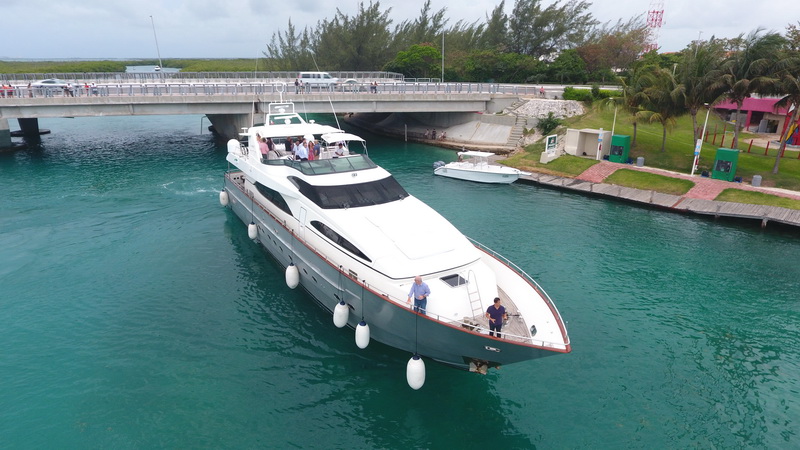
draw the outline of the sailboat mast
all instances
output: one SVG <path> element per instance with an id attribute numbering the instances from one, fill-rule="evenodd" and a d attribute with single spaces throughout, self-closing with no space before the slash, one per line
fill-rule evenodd
<path id="1" fill-rule="evenodd" d="M 159 68 L 162 68 L 163 66 L 161 59 L 159 45 L 158 47 L 158 43 L 154 21 L 153 17 L 154 16 L 150 15 L 151 22 L 154 35 L 155 42 L 157 50 L 159 64 Z"/>

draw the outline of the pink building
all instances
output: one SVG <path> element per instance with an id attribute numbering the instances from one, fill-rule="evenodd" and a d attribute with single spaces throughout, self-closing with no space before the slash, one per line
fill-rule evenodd
<path id="1" fill-rule="evenodd" d="M 767 133 L 779 133 L 783 131 L 785 122 L 788 118 L 786 106 L 775 110 L 775 103 L 780 99 L 776 98 L 746 98 L 743 103 L 738 122 L 743 124 L 744 129 L 752 132 Z M 714 105 L 715 110 L 723 116 L 726 120 L 733 121 L 735 120 L 737 105 L 729 101 L 725 101 Z"/>

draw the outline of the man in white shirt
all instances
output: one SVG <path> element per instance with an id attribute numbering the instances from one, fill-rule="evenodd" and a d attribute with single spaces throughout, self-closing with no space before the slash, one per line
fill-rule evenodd
<path id="1" fill-rule="evenodd" d="M 343 145 L 340 141 L 340 143 L 338 143 L 337 148 L 336 147 L 334 158 L 340 157 L 345 155 L 344 154 L 345 150 Z"/>
<path id="2" fill-rule="evenodd" d="M 304 138 L 299 138 L 299 143 L 295 151 L 295 159 L 303 161 L 308 161 L 308 150 L 306 142 Z"/>

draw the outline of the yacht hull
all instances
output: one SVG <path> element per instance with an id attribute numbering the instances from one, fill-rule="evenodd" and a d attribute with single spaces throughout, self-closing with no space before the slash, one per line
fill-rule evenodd
<path id="1" fill-rule="evenodd" d="M 225 178 L 225 190 L 230 197 L 229 207 L 245 224 L 256 223 L 258 233 L 256 239 L 283 268 L 293 264 L 298 268 L 301 287 L 326 311 L 332 314 L 337 303 L 343 299 L 349 306 L 347 326 L 354 329 L 362 319 L 369 325 L 371 339 L 412 354 L 416 353 L 448 365 L 473 371 L 478 367 L 493 367 L 568 352 L 569 348 L 555 349 L 488 336 L 465 326 L 460 322 L 416 313 L 407 304 L 390 300 L 386 295 L 370 288 L 369 273 L 353 274 L 333 265 L 316 250 L 307 245 L 299 236 L 300 232 L 279 218 L 268 202 L 260 203 L 255 195 L 251 194 L 241 172 L 229 172 Z"/>
<path id="2" fill-rule="evenodd" d="M 451 178 L 482 183 L 505 184 L 509 184 L 514 182 L 519 178 L 520 174 L 515 172 L 514 173 L 497 171 L 487 171 L 468 169 L 463 169 L 455 167 L 448 167 L 447 165 L 435 169 L 433 174 Z"/>

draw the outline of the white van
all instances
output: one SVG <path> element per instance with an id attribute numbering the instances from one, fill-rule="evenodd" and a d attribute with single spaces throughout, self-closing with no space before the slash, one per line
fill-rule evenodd
<path id="1" fill-rule="evenodd" d="M 338 78 L 332 77 L 328 72 L 300 72 L 298 75 L 298 79 L 299 83 L 306 87 L 318 86 L 319 87 L 335 87 L 338 83 Z"/>

